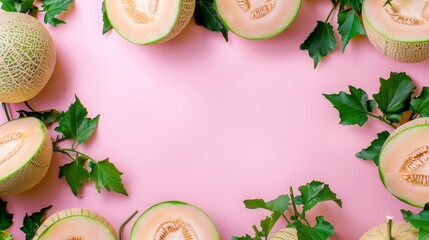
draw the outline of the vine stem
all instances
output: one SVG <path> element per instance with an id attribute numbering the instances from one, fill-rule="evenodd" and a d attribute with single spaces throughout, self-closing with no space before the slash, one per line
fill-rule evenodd
<path id="1" fill-rule="evenodd" d="M 283 217 L 290 226 L 291 223 L 288 219 L 284 213 L 282 215 Z"/>
<path id="2" fill-rule="evenodd" d="M 380 116 L 378 116 L 372 113 L 368 112 L 367 114 L 372 117 L 378 119 L 384 123 L 395 129 L 397 128 L 391 123 L 382 117 Z"/>
<path id="3" fill-rule="evenodd" d="M 128 219 L 126 219 L 124 223 L 120 226 L 119 231 L 119 240 L 122 240 L 123 238 L 123 231 L 125 227 L 132 219 L 138 212 L 139 211 L 135 211 Z"/>
<path id="4" fill-rule="evenodd" d="M 294 199 L 295 198 L 294 195 L 292 185 L 289 190 L 290 190 L 290 196 L 293 208 L 295 218 L 298 219 L 299 216 L 298 213 L 296 205 Z"/>
<path id="5" fill-rule="evenodd" d="M 28 103 L 26 100 L 24 103 L 26 105 L 28 109 L 34 112 L 36 112 Z"/>
<path id="6" fill-rule="evenodd" d="M 339 1 L 336 1 L 328 15 L 328 16 L 325 21 L 326 24 L 329 20 L 332 14 L 336 8 L 337 8 L 338 4 Z"/>
<path id="7" fill-rule="evenodd" d="M 53 151 L 65 154 L 66 155 L 70 156 L 70 152 L 81 155 L 82 156 L 86 158 L 87 158 L 93 162 L 96 162 L 96 160 L 95 160 L 89 156 L 74 149 L 66 149 L 62 148 L 54 147 Z"/>
<path id="8" fill-rule="evenodd" d="M 5 114 L 8 121 L 11 121 L 11 118 L 8 111 L 7 104 L 3 102 L 4 103 L 2 103 Z"/>

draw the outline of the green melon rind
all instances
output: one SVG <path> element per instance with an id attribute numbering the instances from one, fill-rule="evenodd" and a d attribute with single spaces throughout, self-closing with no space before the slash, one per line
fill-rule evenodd
<path id="1" fill-rule="evenodd" d="M 96 221 L 105 227 L 110 232 L 112 237 L 117 240 L 118 238 L 116 233 L 111 224 L 103 217 L 97 213 L 86 209 L 80 208 L 71 208 L 73 209 L 68 209 L 55 213 L 45 220 L 36 232 L 32 240 L 37 240 L 43 237 L 43 235 L 47 233 L 54 228 L 56 224 L 62 220 L 75 217 L 84 217 L 92 221 Z"/>
<path id="2" fill-rule="evenodd" d="M 148 213 L 153 209 L 160 206 L 165 205 L 181 205 L 190 206 L 198 210 L 203 214 L 205 215 L 207 219 L 211 222 L 213 227 L 216 231 L 215 230 L 217 240 L 220 240 L 220 236 L 216 227 L 216 226 L 210 216 L 201 209 L 195 206 L 184 202 L 178 201 L 172 200 L 174 201 L 169 201 L 161 202 L 157 204 L 154 205 L 141 214 L 139 217 L 135 222 L 131 230 L 130 235 L 130 240 L 132 240 L 134 232 L 139 221 Z"/>
<path id="3" fill-rule="evenodd" d="M 429 117 L 425 117 L 423 118 L 419 118 L 412 121 L 406 123 L 402 125 L 393 132 L 386 140 L 380 152 L 380 159 L 382 159 L 382 154 L 389 142 L 396 138 L 400 135 L 406 131 L 414 128 L 425 127 L 429 127 Z M 408 204 L 413 206 L 422 208 L 424 206 L 414 203 L 396 195 L 392 193 L 393 197 L 394 196 L 401 201 Z M 389 190 L 389 187 L 388 187 L 386 182 L 385 177 L 381 169 L 381 164 L 379 164 L 378 170 L 379 172 L 380 178 L 385 188 Z"/>
<path id="4" fill-rule="evenodd" d="M 165 35 L 161 36 L 161 37 L 150 42 L 146 42 L 144 43 L 132 41 L 126 38 L 123 33 L 121 33 L 120 29 L 112 20 L 110 22 L 112 26 L 118 34 L 128 41 L 135 44 L 140 45 L 150 45 L 163 43 L 168 41 L 172 39 L 178 35 L 187 26 L 191 19 L 193 14 L 192 14 L 187 14 L 188 9 L 192 9 L 193 12 L 195 8 L 196 0 L 179 0 L 178 3 L 178 10 L 176 14 L 176 20 L 171 26 Z M 109 8 L 107 3 L 105 6 L 106 8 L 107 16 L 109 16 Z M 188 1 L 190 2 L 185 4 L 191 4 L 191 6 L 186 6 L 182 1 Z M 178 25 L 182 20 L 184 20 L 182 24 Z"/>
<path id="5" fill-rule="evenodd" d="M 3 178 L 0 179 L 0 196 L 11 195 L 23 192 L 35 186 L 45 175 L 48 171 L 52 156 L 53 150 L 52 142 L 48 131 L 46 127 L 43 122 L 36 118 L 30 118 L 39 122 L 39 126 L 43 133 L 45 137 L 43 141 L 41 141 L 39 146 L 35 150 L 31 157 L 25 162 L 17 169 L 13 172 Z M 24 120 L 26 118 L 23 118 L 15 120 L 2 124 L 4 125 L 12 123 L 16 121 Z M 37 164 L 33 164 L 34 161 Z"/>
<path id="6" fill-rule="evenodd" d="M 239 34 L 233 29 L 229 25 L 226 20 L 222 17 L 222 15 L 219 10 L 217 4 L 217 0 L 215 0 L 215 8 L 220 20 L 226 28 L 227 28 L 236 35 L 242 38 L 250 40 L 263 40 L 273 38 L 279 35 L 288 29 L 289 26 L 294 22 L 300 11 L 300 9 L 302 5 L 302 0 L 299 1 L 299 4 L 296 9 L 293 16 L 289 21 L 285 23 L 285 25 L 281 27 L 279 31 L 272 34 L 272 35 L 261 37 L 257 37 L 253 38 L 251 37 L 247 37 Z"/>
<path id="7" fill-rule="evenodd" d="M 415 40 L 410 41 L 395 39 L 395 36 L 389 36 L 386 34 L 377 30 L 371 23 L 368 19 L 366 15 L 366 8 L 364 3 L 362 6 L 362 17 L 364 25 L 368 38 L 374 47 L 380 52 L 392 59 L 397 61 L 409 63 L 415 63 L 424 61 L 429 60 L 429 39 Z"/>

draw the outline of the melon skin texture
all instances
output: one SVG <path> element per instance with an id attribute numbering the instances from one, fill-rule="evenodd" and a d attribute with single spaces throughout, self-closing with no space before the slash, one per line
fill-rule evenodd
<path id="1" fill-rule="evenodd" d="M 195 206 L 183 202 L 175 201 L 169 201 L 157 204 L 145 211 L 135 222 L 131 231 L 130 240 L 203 240 L 221 240 L 215 225 L 208 215 Z"/>
<path id="2" fill-rule="evenodd" d="M 418 230 L 410 225 L 409 223 L 401 222 L 396 222 L 392 224 L 392 239 L 395 240 L 418 240 Z M 386 240 L 387 238 L 387 224 L 385 223 L 372 228 L 363 235 L 359 240 Z"/>
<path id="3" fill-rule="evenodd" d="M 54 214 L 45 220 L 36 232 L 32 240 L 51 240 L 66 239 L 111 240 L 118 240 L 117 235 L 112 226 L 105 218 L 95 212 L 81 208 L 74 208 L 61 211 Z"/>
<path id="4" fill-rule="evenodd" d="M 0 14 L 0 102 L 13 103 L 26 101 L 36 96 L 44 87 L 48 82 L 54 70 L 56 61 L 56 54 L 54 44 L 50 35 L 45 26 L 32 16 L 20 13 L 5 12 Z"/>
<path id="5" fill-rule="evenodd" d="M 35 186 L 47 173 L 51 161 L 53 150 L 52 142 L 48 131 L 43 123 L 38 118 L 23 118 L 11 121 L 6 123 L 0 127 L 0 196 L 12 195 L 23 192 Z"/>
<path id="6" fill-rule="evenodd" d="M 232 32 L 238 36 L 246 39 L 255 40 L 262 40 L 272 38 L 284 32 L 295 20 L 301 8 L 302 0 L 267 0 L 263 1 L 257 0 L 215 0 L 216 11 L 224 25 Z"/>
<path id="7" fill-rule="evenodd" d="M 185 29 L 193 15 L 196 3 L 196 0 L 171 0 L 167 1 L 155 0 L 105 0 L 107 14 L 111 24 L 118 34 L 130 42 L 140 45 L 147 45 L 164 43 L 172 39 Z"/>
<path id="8" fill-rule="evenodd" d="M 298 240 L 297 231 L 295 228 L 285 228 L 280 230 L 271 237 L 270 240 Z"/>
<path id="9" fill-rule="evenodd" d="M 379 52 L 394 60 L 402 62 L 413 63 L 429 60 L 429 17 L 424 15 L 429 13 L 429 5 L 422 5 L 422 7 L 418 6 L 422 0 L 407 1 L 401 0 L 392 0 L 391 3 L 394 9 L 400 9 L 399 5 L 406 9 L 409 5 L 416 4 L 418 11 L 416 15 L 404 12 L 400 17 L 408 17 L 419 21 L 419 24 L 406 24 L 392 20 L 395 18 L 388 14 L 393 11 L 392 15 L 401 13 L 399 11 L 387 10 L 383 6 L 386 0 L 366 0 L 363 2 L 362 13 L 363 22 L 369 40 Z M 426 14 L 424 9 L 428 8 Z"/>

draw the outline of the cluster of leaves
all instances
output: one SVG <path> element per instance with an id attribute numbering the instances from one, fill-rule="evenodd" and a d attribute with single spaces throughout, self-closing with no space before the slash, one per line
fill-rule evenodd
<path id="1" fill-rule="evenodd" d="M 245 200 L 244 203 L 246 208 L 251 209 L 264 209 L 270 211 L 272 214 L 260 222 L 260 229 L 255 225 L 253 226 L 254 236 L 247 234 L 241 237 L 233 237 L 232 240 L 258 240 L 267 239 L 274 226 L 281 217 L 287 222 L 287 228 L 295 228 L 297 231 L 298 239 L 303 240 L 325 240 L 334 234 L 334 227 L 321 216 L 316 217 L 316 225 L 312 226 L 306 218 L 306 212 L 310 210 L 319 203 L 327 201 L 333 201 L 340 207 L 342 207 L 342 202 L 330 188 L 328 185 L 318 181 L 313 181 L 305 185 L 299 187 L 300 195 L 295 197 L 291 186 L 289 195 L 282 195 L 273 200 L 267 202 L 262 199 Z M 287 215 L 291 203 L 293 212 L 288 219 Z M 301 212 L 299 211 L 297 206 L 301 206 Z"/>
<path id="2" fill-rule="evenodd" d="M 405 210 L 401 210 L 402 215 L 405 221 L 409 222 L 412 226 L 418 229 L 418 234 L 419 240 L 425 240 L 429 239 L 429 203 L 427 203 L 422 211 L 419 213 L 414 214 L 410 211 Z"/>
<path id="3" fill-rule="evenodd" d="M 30 215 L 26 214 L 23 221 L 23 226 L 19 229 L 26 234 L 25 240 L 32 240 L 37 230 L 42 223 L 46 216 L 47 211 L 53 206 L 49 206 L 41 209 L 39 212 L 36 212 Z M 7 202 L 0 199 L 0 240 L 13 240 L 13 236 L 5 231 L 13 224 L 13 215 L 7 211 Z"/>
<path id="4" fill-rule="evenodd" d="M 100 161 L 96 161 L 91 157 L 77 150 L 77 145 L 85 143 L 93 134 L 98 124 L 99 119 L 99 115 L 94 118 L 87 118 L 88 113 L 87 110 L 76 96 L 75 101 L 66 112 L 60 112 L 54 109 L 43 111 L 36 111 L 29 106 L 31 111 L 18 111 L 21 117 L 25 117 L 30 116 L 38 118 L 48 126 L 54 123 L 58 122 L 58 126 L 54 130 L 60 134 L 53 143 L 53 147 L 54 151 L 62 153 L 72 161 L 60 167 L 59 178 L 65 178 L 74 195 L 79 196 L 80 191 L 86 183 L 93 182 L 99 192 L 103 187 L 109 191 L 114 191 L 121 194 L 128 195 L 124 187 L 121 177 L 122 173 L 107 159 Z M 65 140 L 72 140 L 72 146 L 64 148 L 59 145 Z"/>
<path id="5" fill-rule="evenodd" d="M 62 12 L 67 10 L 73 1 L 74 0 L 42 0 L 41 9 L 39 9 L 35 4 L 35 0 L 0 0 L 1 5 L 1 9 L 8 12 L 18 12 L 32 15 L 33 16 L 40 12 L 45 12 L 44 21 L 46 24 L 50 24 L 54 26 L 65 23 L 64 21 L 57 18 L 57 15 L 61 14 Z"/>
<path id="6" fill-rule="evenodd" d="M 368 99 L 368 94 L 362 89 L 351 86 L 349 86 L 350 94 L 342 91 L 338 94 L 323 94 L 333 105 L 339 111 L 340 119 L 340 124 L 345 125 L 356 125 L 363 126 L 368 120 L 369 116 L 377 119 L 385 123 L 394 129 L 401 123 L 409 121 L 418 117 L 429 117 L 429 87 L 423 87 L 419 96 L 413 96 L 416 88 L 411 78 L 405 73 L 398 73 L 392 72 L 389 79 L 380 78 L 380 88 L 378 93 L 373 95 L 373 99 Z M 369 147 L 356 154 L 356 157 L 366 160 L 373 160 L 377 166 L 379 162 L 379 154 L 384 143 L 390 134 L 387 130 L 377 134 L 377 139 L 374 140 Z M 378 108 L 381 113 L 380 116 L 373 112 Z"/>

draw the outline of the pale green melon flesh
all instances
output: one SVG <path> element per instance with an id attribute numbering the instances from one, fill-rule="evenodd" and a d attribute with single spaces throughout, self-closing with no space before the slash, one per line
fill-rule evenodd
<path id="1" fill-rule="evenodd" d="M 196 0 L 171 0 L 167 1 L 161 0 L 105 0 L 108 16 L 112 25 L 119 34 L 129 41 L 136 44 L 145 45 L 165 42 L 177 36 L 186 26 L 189 22 L 193 14 L 195 7 Z"/>
<path id="2" fill-rule="evenodd" d="M 62 239 L 95 240 L 116 240 L 118 239 L 115 232 L 110 224 L 102 217 L 96 213 L 85 209 L 66 209 L 68 210 L 61 211 L 51 216 L 45 220 L 34 236 L 33 240 L 57 240 Z"/>
<path id="3" fill-rule="evenodd" d="M 135 223 L 131 231 L 130 240 L 144 240 L 148 239 L 153 240 L 221 240 L 214 224 L 208 216 L 200 209 L 194 206 L 185 203 L 171 201 L 173 202 L 163 202 L 152 207 L 142 214 Z"/>
<path id="4" fill-rule="evenodd" d="M 412 227 L 409 223 L 400 222 L 396 222 L 392 224 L 392 236 L 393 240 L 418 240 L 418 232 L 416 228 Z M 371 229 L 364 234 L 359 240 L 386 240 L 387 238 L 387 224 L 385 223 L 386 224 L 381 224 Z"/>
<path id="5" fill-rule="evenodd" d="M 35 18 L 25 14 L 17 13 L 4 12 L 0 14 L 0 102 L 4 102 L 13 103 L 26 101 L 36 96 L 43 88 L 46 85 L 52 74 L 55 66 L 56 56 L 54 44 L 50 35 L 42 23 Z"/>
<path id="6" fill-rule="evenodd" d="M 0 127 L 0 195 L 9 195 L 19 193 L 28 190 L 38 183 L 45 175 L 49 167 L 51 160 L 53 151 L 51 138 L 44 124 L 39 120 L 35 118 L 23 118 L 8 122 Z"/>
<path id="7" fill-rule="evenodd" d="M 216 9 L 222 21 L 228 28 L 230 30 L 237 35 L 244 38 L 257 40 L 270 38 L 276 36 L 286 30 L 295 19 L 301 7 L 301 0 L 221 0 L 215 0 Z"/>

